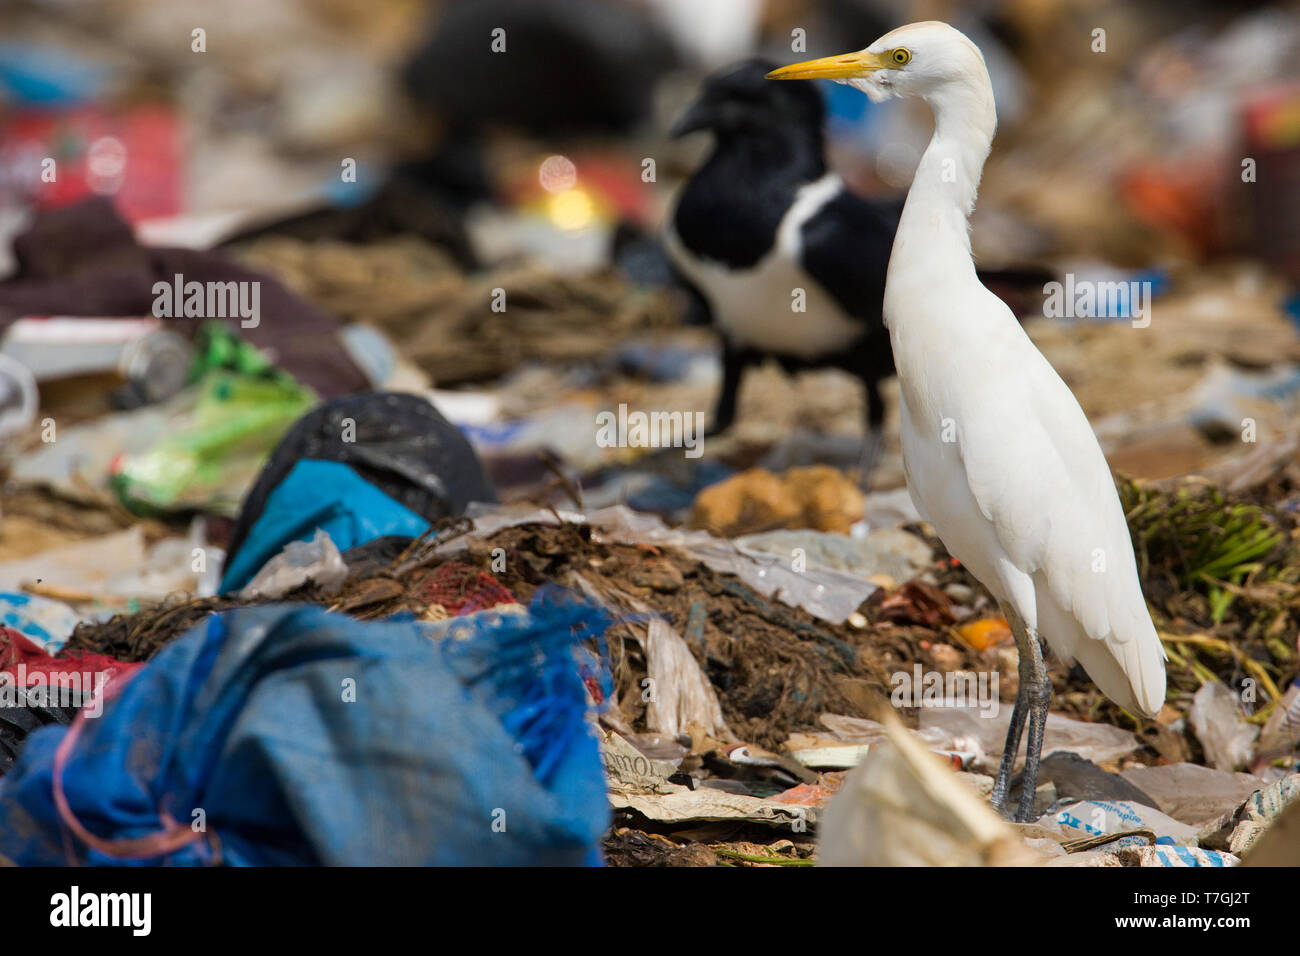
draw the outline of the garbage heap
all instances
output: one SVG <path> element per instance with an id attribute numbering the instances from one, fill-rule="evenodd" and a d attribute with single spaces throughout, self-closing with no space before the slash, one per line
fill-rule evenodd
<path id="1" fill-rule="evenodd" d="M 699 494 L 694 528 L 618 505 L 586 509 L 498 503 L 469 444 L 422 398 L 378 393 L 327 402 L 289 429 L 246 498 L 212 597 L 173 596 L 104 613 L 103 598 L 65 585 L 26 581 L 7 595 L 4 668 L 25 698 L 20 722 L 5 719 L 0 833 L 40 835 L 0 846 L 14 862 L 65 862 L 67 833 L 81 863 L 163 858 L 177 862 L 606 862 L 613 865 L 1022 864 L 1108 866 L 1215 866 L 1285 855 L 1300 733 L 1295 515 L 1291 467 L 1255 464 L 1247 487 L 1232 492 L 1205 482 L 1121 483 L 1145 586 L 1169 656 L 1169 701 L 1154 721 L 1132 716 L 1105 700 L 1078 669 L 1057 668 L 1033 824 L 1006 824 L 986 804 L 1016 690 L 1016 649 L 994 603 L 894 493 L 864 495 L 830 468 L 744 472 Z M 449 812 L 484 822 L 465 840 L 403 839 L 404 828 L 441 833 Z M 374 769 L 400 746 L 414 764 L 398 775 Z M 870 514 L 871 531 L 849 535 L 806 525 L 861 522 Z M 50 501 L 32 492 L 19 507 L 35 514 Z M 103 537 L 120 542 L 145 532 L 134 524 Z M 78 620 L 98 600 L 101 620 Z M 347 420 L 361 440 L 338 439 Z"/>

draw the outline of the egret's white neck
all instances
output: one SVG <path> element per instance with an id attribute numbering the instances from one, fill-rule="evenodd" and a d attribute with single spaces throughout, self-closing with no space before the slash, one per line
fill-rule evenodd
<path id="1" fill-rule="evenodd" d="M 934 113 L 935 131 L 918 166 L 901 219 L 893 257 L 903 256 L 910 266 L 927 262 L 937 271 L 950 277 L 956 269 L 974 273 L 969 236 L 969 217 L 973 209 L 983 168 L 990 149 L 996 125 L 994 98 L 987 72 L 981 64 L 978 71 L 961 80 L 950 81 L 924 97 Z"/>

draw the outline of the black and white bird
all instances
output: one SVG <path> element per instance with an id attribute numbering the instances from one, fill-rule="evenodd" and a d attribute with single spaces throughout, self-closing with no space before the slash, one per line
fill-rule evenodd
<path id="1" fill-rule="evenodd" d="M 682 190 L 663 239 L 669 260 L 705 307 L 723 340 L 723 381 L 709 433 L 716 434 L 732 425 L 745 367 L 773 357 L 788 371 L 834 366 L 857 376 L 864 384 L 866 431 L 862 468 L 864 479 L 880 447 L 884 409 L 879 383 L 895 374 L 889 336 L 882 318 L 882 301 L 890 256 L 903 205 L 902 199 L 867 199 L 852 192 L 825 161 L 824 101 L 813 83 L 767 83 L 770 62 L 754 58 L 708 77 L 699 96 L 670 131 L 675 138 L 700 130 L 714 133 L 713 149 Z M 1031 268 L 980 271 L 981 280 L 1012 300 L 1052 277 L 1046 270 Z"/>
<path id="2" fill-rule="evenodd" d="M 820 93 L 812 84 L 777 84 L 764 81 L 773 64 L 755 58 L 709 77 L 699 97 L 670 131 L 674 138 L 705 129 L 715 135 L 712 152 L 683 188 L 666 232 L 665 247 L 675 267 L 702 297 L 723 340 L 723 382 L 710 429 L 715 434 L 733 423 L 744 368 L 771 356 L 790 372 L 813 367 L 839 367 L 859 377 L 865 386 L 868 458 L 878 446 L 884 413 L 879 383 L 893 374 L 892 354 L 880 312 L 887 268 L 902 202 L 869 200 L 852 193 L 826 163 L 823 127 L 825 111 Z"/>

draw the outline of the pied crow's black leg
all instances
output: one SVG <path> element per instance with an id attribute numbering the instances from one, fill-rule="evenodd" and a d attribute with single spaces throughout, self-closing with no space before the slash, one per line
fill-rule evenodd
<path id="1" fill-rule="evenodd" d="M 722 355 L 722 385 L 713 413 L 712 422 L 705 434 L 707 438 L 722 433 L 733 423 L 736 413 L 739 389 L 743 373 L 749 358 L 745 351 L 736 349 L 728 343 L 724 343 Z"/>
<path id="2" fill-rule="evenodd" d="M 865 431 L 863 449 L 859 465 L 859 484 L 864 490 L 868 487 L 871 475 L 878 461 L 883 446 L 884 432 L 884 405 L 877 379 L 863 375 L 865 391 Z"/>

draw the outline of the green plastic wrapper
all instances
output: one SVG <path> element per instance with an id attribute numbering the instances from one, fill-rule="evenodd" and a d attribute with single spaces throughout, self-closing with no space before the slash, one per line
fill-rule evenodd
<path id="1" fill-rule="evenodd" d="M 112 486 L 126 508 L 141 514 L 195 511 L 236 516 L 244 494 L 276 445 L 292 424 L 318 402 L 316 394 L 273 365 L 263 354 L 218 323 L 201 329 L 198 354 L 191 372 L 197 381 L 175 399 L 176 429 L 147 452 L 123 458 L 113 467 Z"/>

